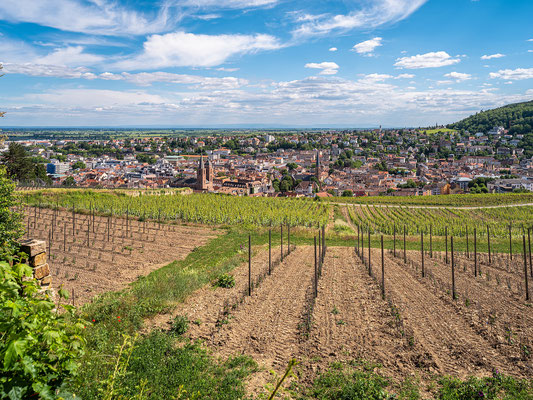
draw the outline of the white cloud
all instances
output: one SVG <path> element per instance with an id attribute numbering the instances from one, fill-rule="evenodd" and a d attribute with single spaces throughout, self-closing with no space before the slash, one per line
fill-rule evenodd
<path id="1" fill-rule="evenodd" d="M 352 50 L 358 53 L 358 54 L 371 55 L 375 49 L 376 48 L 380 46 L 382 46 L 382 38 L 380 37 L 375 37 L 375 38 L 365 41 L 359 43 L 353 46 Z"/>
<path id="2" fill-rule="evenodd" d="M 513 70 L 509 69 L 500 70 L 497 72 L 490 72 L 489 77 L 493 79 L 497 78 L 510 81 L 515 80 L 520 80 L 529 79 L 533 78 L 533 68 L 518 68 Z"/>
<path id="3" fill-rule="evenodd" d="M 415 77 L 415 75 L 406 73 L 402 73 L 395 77 L 395 79 L 410 79 Z"/>
<path id="4" fill-rule="evenodd" d="M 182 6 L 203 7 L 225 8 L 234 9 L 251 8 L 258 7 L 271 6 L 276 4 L 280 0 L 187 0 L 183 1 L 183 0 L 176 3 Z"/>
<path id="5" fill-rule="evenodd" d="M 332 31 L 348 31 L 355 28 L 374 28 L 389 23 L 394 23 L 405 19 L 423 5 L 427 0 L 375 0 L 368 5 L 344 15 L 341 14 L 332 16 L 330 14 L 314 16 L 292 32 L 296 37 L 319 36 L 327 35 Z"/>
<path id="6" fill-rule="evenodd" d="M 495 53 L 497 54 L 488 55 L 484 55 L 480 58 L 483 60 L 487 60 L 500 58 L 505 57 L 505 55 L 500 53 Z"/>
<path id="7" fill-rule="evenodd" d="M 465 81 L 471 79 L 472 77 L 470 74 L 457 72 L 451 72 L 444 75 L 446 77 L 454 79 L 459 82 Z"/>
<path id="8" fill-rule="evenodd" d="M 328 49 L 330 50 L 328 51 L 332 52 L 336 52 L 338 49 L 336 47 L 332 47 Z"/>
<path id="9" fill-rule="evenodd" d="M 16 22 L 22 22 L 33 23 L 66 31 L 112 35 L 144 34 L 158 32 L 166 28 L 168 17 L 166 7 L 161 8 L 156 15 L 148 17 L 137 12 L 119 6 L 117 2 L 106 0 L 93 0 L 87 3 L 79 0 L 1 0 L 0 5 L 0 19 Z"/>
<path id="10" fill-rule="evenodd" d="M 320 75 L 333 75 L 337 73 L 339 68 L 339 66 L 334 62 L 323 62 L 319 63 L 309 63 L 305 64 L 305 68 L 317 69 L 321 69 Z"/>
<path id="11" fill-rule="evenodd" d="M 92 54 L 84 53 L 84 48 L 81 46 L 70 46 L 63 48 L 58 48 L 51 53 L 43 57 L 37 58 L 32 63 L 47 65 L 70 66 L 93 64 L 100 62 L 104 59 L 102 56 Z"/>
<path id="12" fill-rule="evenodd" d="M 385 80 L 393 78 L 393 76 L 387 74 L 383 74 L 373 73 L 372 74 L 368 74 L 363 76 L 362 78 L 357 81 L 359 82 L 372 83 L 385 81 Z"/>
<path id="13" fill-rule="evenodd" d="M 222 64 L 229 58 L 236 55 L 266 50 L 274 50 L 282 47 L 277 38 L 266 34 L 248 35 L 225 35 L 214 35 L 196 34 L 181 32 L 176 32 L 163 35 L 151 35 L 143 44 L 143 53 L 131 59 L 127 59 L 116 63 L 114 68 L 128 70 L 151 69 L 178 66 L 203 67 L 210 67 Z"/>
<path id="14" fill-rule="evenodd" d="M 49 77 L 55 77 L 75 79 L 83 78 L 88 79 L 94 79 L 95 75 L 83 67 L 70 68 L 70 67 L 54 65 L 45 65 L 29 63 L 20 64 L 8 63 L 4 63 L 4 72 L 11 74 L 22 74 L 30 76 Z"/>
<path id="15" fill-rule="evenodd" d="M 533 42 L 533 38 L 529 39 L 526 41 L 530 42 Z"/>
<path id="16" fill-rule="evenodd" d="M 451 57 L 449 54 L 444 51 L 440 51 L 436 52 L 431 52 L 423 54 L 418 54 L 414 56 L 401 57 L 396 60 L 395 66 L 402 68 L 412 69 L 441 67 L 443 66 L 452 65 L 460 62 L 460 59 Z"/>

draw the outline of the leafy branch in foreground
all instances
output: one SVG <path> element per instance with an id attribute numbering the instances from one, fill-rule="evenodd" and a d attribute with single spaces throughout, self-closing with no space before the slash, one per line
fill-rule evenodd
<path id="1" fill-rule="evenodd" d="M 73 306 L 61 305 L 65 312 L 59 313 L 49 293 L 42 293 L 36 280 L 32 278 L 32 270 L 30 266 L 19 262 L 0 261 L 0 380 L 0 399 L 8 398 L 13 400 L 30 398 L 57 399 L 56 393 L 62 386 L 66 379 L 76 374 L 78 367 L 78 360 L 83 353 L 85 342 L 81 335 L 86 322 L 75 318 Z M 59 294 L 62 298 L 69 296 L 61 289 Z"/>

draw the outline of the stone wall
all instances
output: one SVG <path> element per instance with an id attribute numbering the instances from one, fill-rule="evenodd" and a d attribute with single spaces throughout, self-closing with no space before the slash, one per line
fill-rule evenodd
<path id="1" fill-rule="evenodd" d="M 29 255 L 29 264 L 33 270 L 33 275 L 38 281 L 40 285 L 43 289 L 51 289 L 52 279 L 48 262 L 47 264 L 46 242 L 41 240 L 30 239 L 22 242 L 21 245 L 21 250 Z"/>

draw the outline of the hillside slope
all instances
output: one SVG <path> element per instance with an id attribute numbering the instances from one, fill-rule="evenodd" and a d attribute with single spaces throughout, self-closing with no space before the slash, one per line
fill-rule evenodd
<path id="1" fill-rule="evenodd" d="M 486 133 L 495 126 L 502 126 L 507 129 L 512 134 L 525 134 L 533 132 L 533 101 L 511 104 L 494 109 L 480 112 L 455 123 L 448 125 L 448 128 L 468 130 L 470 133 L 482 132 Z"/>

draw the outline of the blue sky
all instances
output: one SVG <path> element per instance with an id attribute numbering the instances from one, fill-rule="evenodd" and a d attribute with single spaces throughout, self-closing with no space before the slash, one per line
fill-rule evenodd
<path id="1" fill-rule="evenodd" d="M 271 126 L 422 126 L 451 122 L 477 111 L 533 98 L 533 0 L 309 0 L 305 1 L 269 0 L 1 0 L 0 5 L 0 58 L 5 74 L 0 80 L 0 109 L 7 112 L 0 126 L 115 126 L 123 125 L 166 126 L 266 125 Z"/>

